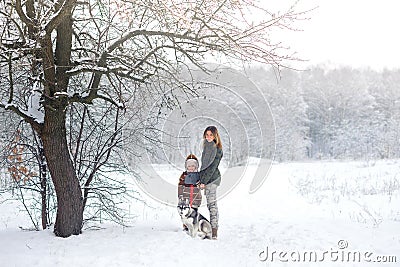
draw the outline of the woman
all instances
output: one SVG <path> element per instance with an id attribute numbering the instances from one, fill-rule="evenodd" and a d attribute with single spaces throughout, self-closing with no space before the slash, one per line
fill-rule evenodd
<path id="1" fill-rule="evenodd" d="M 201 158 L 200 183 L 200 188 L 205 190 L 205 194 L 207 201 L 207 206 L 209 210 L 210 216 L 210 221 L 212 228 L 212 239 L 217 239 L 218 221 L 219 213 L 218 215 L 217 199 L 217 195 L 216 191 L 221 182 L 221 175 L 218 169 L 219 164 L 223 155 L 222 146 L 221 140 L 217 128 L 214 126 L 210 126 L 205 129 L 203 136 L 204 140 L 203 145 L 203 150 Z"/>

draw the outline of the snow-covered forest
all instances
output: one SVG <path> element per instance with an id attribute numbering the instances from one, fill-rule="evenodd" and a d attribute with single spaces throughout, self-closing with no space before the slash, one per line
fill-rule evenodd
<path id="1" fill-rule="evenodd" d="M 376 71 L 368 69 L 354 69 L 345 67 L 333 69 L 328 69 L 316 66 L 307 71 L 298 72 L 289 70 L 285 70 L 281 73 L 282 79 L 277 83 L 273 72 L 260 69 L 251 69 L 248 74 L 265 94 L 271 107 L 276 127 L 276 160 L 333 159 L 358 159 L 363 160 L 396 158 L 400 156 L 399 136 L 400 114 L 400 70 L 392 70 Z"/>
<path id="2" fill-rule="evenodd" d="M 183 106 L 183 112 L 189 113 L 189 118 L 172 117 L 173 123 L 166 121 L 163 127 L 171 125 L 170 133 L 175 128 L 184 125 L 184 129 L 175 135 L 189 138 L 190 142 L 184 141 L 193 147 L 186 148 L 185 152 L 195 151 L 198 139 L 198 130 L 201 124 L 207 124 L 204 117 L 197 125 L 194 121 L 185 125 L 185 120 L 206 114 L 201 108 L 215 114 L 215 119 L 221 123 L 225 140 L 229 141 L 234 140 L 235 144 L 232 157 L 233 165 L 241 164 L 240 155 L 260 156 L 260 146 L 257 122 L 267 122 L 266 129 L 271 142 L 264 142 L 264 156 L 280 162 L 297 160 L 322 159 L 370 160 L 400 158 L 399 134 L 400 112 L 400 70 L 391 70 L 377 71 L 369 69 L 355 69 L 348 67 L 328 68 L 321 65 L 312 67 L 308 70 L 298 71 L 285 69 L 278 73 L 273 68 L 250 67 L 242 71 L 231 71 L 222 69 L 220 75 L 201 76 L 201 81 L 211 81 L 226 88 L 217 90 L 217 86 L 209 90 L 204 90 L 204 94 L 211 98 L 213 104 L 209 106 L 195 98 L 191 101 L 192 106 Z M 253 112 L 260 111 L 255 119 Z M 265 99 L 261 98 L 257 90 L 261 92 Z M 233 110 L 240 115 L 231 115 Z M 219 109 L 216 105 L 225 107 Z M 232 148 L 230 142 L 228 148 Z"/>

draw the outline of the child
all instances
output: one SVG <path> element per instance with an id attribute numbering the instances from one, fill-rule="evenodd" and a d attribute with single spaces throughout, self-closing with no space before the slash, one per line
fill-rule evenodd
<path id="1" fill-rule="evenodd" d="M 178 199 L 183 199 L 184 201 L 188 200 L 190 207 L 197 210 L 200 205 L 201 205 L 202 197 L 200 190 L 198 186 L 199 179 L 199 175 L 198 171 L 199 165 L 198 160 L 196 156 L 192 154 L 187 156 L 185 163 L 185 167 L 186 171 L 184 171 L 180 177 L 178 187 Z M 186 226 L 184 224 L 184 230 L 187 230 Z"/>

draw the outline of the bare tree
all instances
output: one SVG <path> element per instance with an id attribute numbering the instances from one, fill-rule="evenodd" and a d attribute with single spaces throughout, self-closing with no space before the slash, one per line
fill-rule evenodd
<path id="1" fill-rule="evenodd" d="M 40 139 L 28 125 L 26 130 L 24 126 L 21 122 L 15 131 L 13 131 L 13 135 L 0 151 L 4 159 L 0 164 L 0 168 L 6 165 L 7 174 L 3 178 L 9 180 L 8 184 L 0 188 L 0 193 L 10 192 L 13 198 L 21 202 L 25 210 L 29 216 L 33 225 L 36 230 L 42 229 L 46 229 L 51 223 L 54 212 L 54 207 L 53 198 L 55 197 L 51 183 L 48 178 L 48 173 L 47 166 Z M 39 227 L 39 220 L 42 222 Z"/>
<path id="2" fill-rule="evenodd" d="M 66 237 L 81 233 L 83 217 L 84 198 L 72 152 L 68 141 L 66 113 L 72 105 L 81 105 L 88 109 L 94 108 L 94 102 L 113 105 L 114 109 L 124 108 L 128 98 L 138 90 L 161 94 L 166 85 L 178 85 L 189 93 L 196 89 L 180 81 L 175 73 L 189 62 L 201 68 L 206 55 L 218 54 L 227 58 L 242 60 L 253 60 L 273 65 L 278 68 L 285 65 L 287 61 L 293 59 L 279 42 L 275 43 L 269 38 L 272 29 L 291 28 L 293 23 L 304 16 L 304 12 L 296 12 L 293 6 L 285 12 L 275 14 L 255 5 L 252 0 L 181 1 L 119 0 L 0 0 L 0 44 L 1 108 L 14 112 L 34 128 L 43 143 L 43 149 L 57 196 L 58 207 L 54 231 L 57 236 Z M 253 14 L 259 14 L 260 20 L 252 20 Z"/>

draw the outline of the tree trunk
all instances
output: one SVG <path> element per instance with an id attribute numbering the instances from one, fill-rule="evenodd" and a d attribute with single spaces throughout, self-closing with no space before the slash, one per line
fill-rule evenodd
<path id="1" fill-rule="evenodd" d="M 43 147 L 47 162 L 47 165 L 52 178 L 53 183 L 55 187 L 57 198 L 57 212 L 54 229 L 55 236 L 66 237 L 73 235 L 80 235 L 83 221 L 83 216 L 82 193 L 78 178 L 77 178 L 69 152 L 66 138 L 65 111 L 46 109 L 46 118 L 41 135 L 43 142 Z"/>

